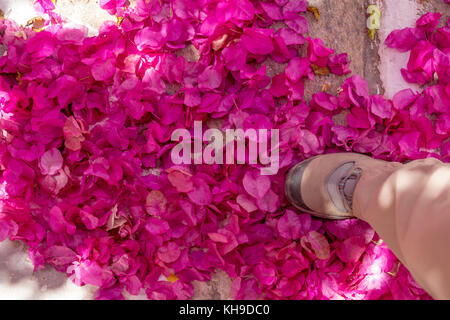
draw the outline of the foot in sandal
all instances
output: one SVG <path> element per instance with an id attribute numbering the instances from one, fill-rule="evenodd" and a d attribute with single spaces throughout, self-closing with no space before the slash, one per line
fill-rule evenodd
<path id="1" fill-rule="evenodd" d="M 296 207 L 300 210 L 311 214 L 318 217 L 329 219 L 346 219 L 354 217 L 352 208 L 353 194 L 357 184 L 366 169 L 371 168 L 379 164 L 384 163 L 384 161 L 371 158 L 367 156 L 355 153 L 337 153 L 333 154 L 327 154 L 314 157 L 298 164 L 290 170 L 285 183 L 285 191 L 287 199 Z"/>

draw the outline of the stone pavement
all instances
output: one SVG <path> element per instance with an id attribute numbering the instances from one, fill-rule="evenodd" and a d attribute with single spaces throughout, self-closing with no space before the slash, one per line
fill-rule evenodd
<path id="1" fill-rule="evenodd" d="M 428 11 L 439 11 L 449 16 L 449 7 L 440 0 L 309 0 L 309 5 L 317 7 L 321 15 L 319 21 L 315 21 L 314 16 L 310 13 L 306 14 L 310 24 L 310 35 L 315 38 L 322 37 L 325 45 L 334 49 L 338 53 L 347 52 L 352 62 L 351 68 L 353 72 L 361 75 L 368 81 L 372 93 L 384 94 L 390 98 L 399 90 L 410 87 L 414 89 L 418 88 L 404 82 L 399 71 L 407 62 L 408 53 L 399 53 L 382 45 L 388 34 L 395 29 L 414 26 L 415 20 L 422 14 Z M 77 287 L 63 274 L 56 271 L 49 267 L 34 273 L 24 245 L 18 242 L 6 241 L 0 244 L 0 299 L 92 299 L 95 290 L 91 287 Z M 116 19 L 99 8 L 98 0 L 58 0 L 56 11 L 73 23 L 86 25 L 93 36 L 103 21 Z M 230 299 L 230 287 L 231 281 L 225 273 L 219 271 L 209 283 L 195 283 L 195 299 Z M 32 0 L 0 0 L 0 8 L 7 17 L 23 24 L 35 16 L 32 6 Z M 377 4 L 383 12 L 381 28 L 375 41 L 368 39 L 366 25 L 366 9 L 369 4 Z M 314 92 L 320 91 L 324 83 L 329 84 L 329 93 L 335 93 L 344 79 L 333 75 L 318 77 L 313 81 L 306 83 L 306 99 Z M 271 64 L 268 71 L 277 73 L 285 67 Z M 146 298 L 144 295 L 130 298 Z"/>

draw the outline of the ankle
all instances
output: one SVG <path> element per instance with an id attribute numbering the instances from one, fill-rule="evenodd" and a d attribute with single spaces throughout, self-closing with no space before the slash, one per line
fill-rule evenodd
<path id="1" fill-rule="evenodd" d="M 355 187 L 353 197 L 353 207 L 352 207 L 354 216 L 360 219 L 365 220 L 366 215 L 365 214 L 372 205 L 373 205 L 374 201 L 379 202 L 379 198 L 380 192 L 385 183 L 392 174 L 402 166 L 402 163 L 374 160 L 373 166 L 371 168 L 364 171 L 359 181 Z"/>

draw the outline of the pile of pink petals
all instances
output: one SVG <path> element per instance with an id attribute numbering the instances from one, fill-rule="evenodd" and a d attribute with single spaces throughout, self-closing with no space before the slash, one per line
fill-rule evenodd
<path id="1" fill-rule="evenodd" d="M 236 299 L 430 299 L 366 223 L 357 220 L 327 221 L 314 218 L 293 208 L 284 197 L 284 178 L 287 171 L 299 161 L 323 153 L 353 151 L 392 161 L 405 161 L 433 156 L 447 162 L 450 158 L 450 24 L 436 30 L 440 14 L 427 14 L 417 22 L 417 27 L 392 32 L 387 42 L 388 46 L 411 52 L 410 62 L 402 72 L 406 80 L 428 86 L 421 93 L 405 90 L 398 93 L 393 100 L 370 94 L 368 84 L 356 74 L 345 81 L 338 96 L 318 91 L 308 103 L 304 99 L 304 82 L 315 78 L 311 66 L 328 67 L 333 74 L 350 74 L 348 57 L 324 46 L 321 40 L 307 37 L 306 0 L 253 1 L 249 0 L 138 0 L 134 8 L 124 0 L 100 0 L 102 8 L 122 18 L 121 24 L 105 23 L 96 37 L 87 37 L 85 29 L 62 27 L 63 19 L 51 11 L 54 7 L 51 0 L 37 0 L 36 9 L 48 18 L 45 30 L 37 32 L 8 20 L 0 20 L 0 239 L 21 240 L 29 246 L 29 255 L 37 271 L 47 264 L 64 273 L 77 284 L 97 286 L 97 299 L 117 299 L 145 293 L 149 299 L 188 299 L 194 295 L 193 281 L 209 281 L 214 271 L 223 270 L 232 279 L 231 294 Z M 204 128 L 280 129 L 280 170 L 276 176 L 261 176 L 259 165 L 173 165 L 169 154 L 176 143 L 171 141 L 171 133 L 180 127 L 192 130 L 196 120 L 203 121 Z M 286 65 L 285 71 L 273 77 L 267 76 L 266 63 L 268 59 Z M 333 118 L 339 114 L 346 114 L 346 125 L 335 125 Z M 306 57 L 297 56 L 301 46 L 308 46 Z M 284 26 L 276 30 L 268 28 L 276 22 Z M 198 51 L 198 56 L 187 54 L 193 47 Z"/>

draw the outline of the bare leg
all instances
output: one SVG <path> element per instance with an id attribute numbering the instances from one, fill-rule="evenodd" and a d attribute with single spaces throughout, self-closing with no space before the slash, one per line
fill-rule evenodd
<path id="1" fill-rule="evenodd" d="M 379 164 L 365 171 L 356 187 L 353 199 L 353 208 L 355 216 L 368 222 L 377 232 L 385 242 L 410 271 L 417 282 L 435 298 L 440 299 L 450 299 L 450 165 L 443 163 L 436 159 L 417 160 L 405 165 L 397 163 L 389 163 Z"/>

